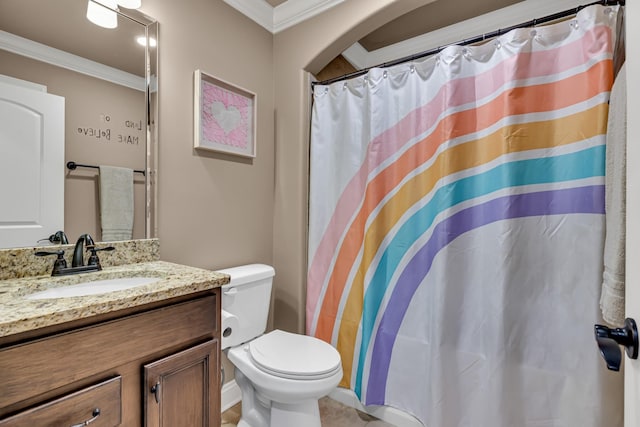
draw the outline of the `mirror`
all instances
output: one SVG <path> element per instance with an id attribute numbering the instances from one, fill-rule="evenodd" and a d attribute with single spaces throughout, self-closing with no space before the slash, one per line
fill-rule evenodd
<path id="1" fill-rule="evenodd" d="M 64 98 L 64 163 L 55 167 L 64 169 L 64 230 L 72 244 L 80 234 L 89 233 L 98 241 L 102 238 L 98 169 L 90 166 L 108 165 L 134 169 L 134 214 L 133 239 L 156 237 L 155 202 L 155 186 L 157 126 L 157 22 L 138 11 L 120 8 L 117 18 L 117 28 L 107 29 L 91 23 L 86 17 L 88 0 L 1 0 L 0 5 L 0 82 L 35 84 L 37 88 L 43 87 L 46 92 Z M 84 165 L 73 170 L 66 168 L 68 162 Z M 23 246 L 34 246 L 49 243 L 33 241 Z M 0 147 L 5 153 L 12 148 Z M 17 186 L 20 182 L 2 184 Z M 0 238 L 0 247 L 7 247 Z M 38 238 L 49 238 L 49 233 Z"/>

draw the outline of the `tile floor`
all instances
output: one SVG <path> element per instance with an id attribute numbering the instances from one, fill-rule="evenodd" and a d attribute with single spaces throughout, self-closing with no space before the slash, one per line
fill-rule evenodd
<path id="1" fill-rule="evenodd" d="M 390 424 L 379 420 L 367 414 L 350 407 L 344 405 L 327 397 L 323 397 L 319 402 L 322 427 L 395 427 Z M 238 404 L 224 412 L 222 415 L 222 427 L 235 427 L 240 418 L 241 404 Z"/>

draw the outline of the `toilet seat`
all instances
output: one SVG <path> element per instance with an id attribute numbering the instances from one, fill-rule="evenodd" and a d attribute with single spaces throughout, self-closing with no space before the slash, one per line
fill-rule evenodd
<path id="1" fill-rule="evenodd" d="M 303 380 L 307 379 L 312 380 L 326 378 L 334 375 L 337 370 L 341 369 L 341 361 L 340 356 L 336 349 L 329 344 L 317 338 L 278 330 L 275 330 L 249 342 L 249 354 L 255 366 L 266 373 L 283 378 Z"/>

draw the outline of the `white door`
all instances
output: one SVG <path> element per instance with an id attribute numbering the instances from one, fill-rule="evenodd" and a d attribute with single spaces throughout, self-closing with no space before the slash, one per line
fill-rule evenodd
<path id="1" fill-rule="evenodd" d="M 627 2 L 626 10 L 627 76 L 628 111 L 627 116 L 627 216 L 626 281 L 626 317 L 634 318 L 640 324 L 640 78 L 640 4 L 637 0 Z M 627 357 L 625 361 L 625 427 L 640 427 L 640 360 L 631 360 Z"/>
<path id="2" fill-rule="evenodd" d="M 64 228 L 64 98 L 17 85 L 0 82 L 0 248 L 32 246 L 36 246 L 38 240 L 44 238 Z"/>

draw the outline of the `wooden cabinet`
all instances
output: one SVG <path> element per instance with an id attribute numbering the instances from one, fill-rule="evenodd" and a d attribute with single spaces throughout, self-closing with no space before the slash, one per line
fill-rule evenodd
<path id="1" fill-rule="evenodd" d="M 144 366 L 145 400 L 146 427 L 174 426 L 197 427 L 205 427 L 213 425 L 212 419 L 217 420 L 215 414 L 219 414 L 219 395 L 218 360 L 219 348 L 218 341 L 213 340 L 172 355 Z"/>
<path id="2" fill-rule="evenodd" d="M 217 289 L 185 301 L 169 303 L 165 306 L 128 311 L 126 315 L 82 327 L 58 331 L 50 335 L 0 347 L 0 427 L 35 426 L 71 426 L 96 416 L 91 426 L 170 426 L 175 427 L 220 426 L 220 346 L 220 295 Z M 155 402 L 155 396 L 147 385 L 147 380 L 160 384 L 158 395 L 160 404 L 149 406 L 150 397 Z M 99 406 L 100 416 L 91 415 Z M 55 413 L 62 417 L 48 420 Z M 189 421 L 181 421 L 186 413 Z M 29 421 L 36 415 L 37 422 Z"/>

